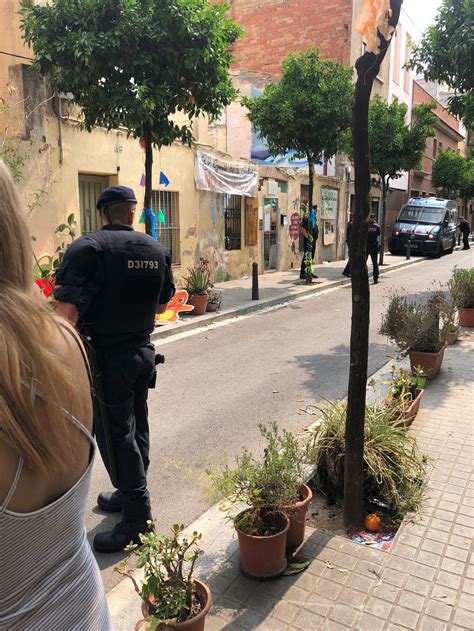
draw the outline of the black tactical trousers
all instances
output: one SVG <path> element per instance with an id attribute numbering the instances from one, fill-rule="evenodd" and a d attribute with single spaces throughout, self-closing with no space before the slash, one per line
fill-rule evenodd
<path id="1" fill-rule="evenodd" d="M 122 492 L 122 507 L 125 520 L 142 523 L 151 518 L 150 496 L 147 487 L 146 475 L 149 464 L 149 433 L 147 400 L 148 388 L 155 366 L 155 351 L 153 345 L 150 344 L 127 350 L 113 349 L 98 349 L 96 353 L 96 366 L 99 381 L 97 391 L 97 397 L 101 401 L 100 405 L 95 405 L 94 416 L 94 427 L 100 452 L 113 484 Z"/>
<path id="2" fill-rule="evenodd" d="M 374 281 L 377 281 L 379 276 L 378 257 L 378 245 L 374 245 L 368 244 L 367 247 L 366 256 L 371 258 L 373 266 L 373 277 Z"/>

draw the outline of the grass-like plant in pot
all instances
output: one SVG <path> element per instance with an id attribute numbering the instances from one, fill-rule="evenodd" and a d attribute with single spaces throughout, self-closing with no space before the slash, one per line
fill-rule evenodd
<path id="1" fill-rule="evenodd" d="M 193 267 L 188 269 L 187 275 L 183 277 L 184 287 L 189 295 L 188 304 L 194 305 L 194 315 L 203 315 L 206 311 L 209 296 L 207 291 L 210 285 L 210 272 L 208 267 L 208 263 L 205 259 L 201 258 L 199 263 Z"/>
<path id="2" fill-rule="evenodd" d="M 424 388 L 419 387 L 420 376 L 417 368 L 414 375 L 404 368 L 400 368 L 397 375 L 395 366 L 392 366 L 390 381 L 384 383 L 388 384 L 389 388 L 385 402 L 387 406 L 393 408 L 393 421 L 400 424 L 407 426 L 411 424 L 418 413 Z"/>
<path id="3" fill-rule="evenodd" d="M 430 293 L 425 301 L 409 298 L 408 296 L 395 293 L 390 298 L 386 313 L 383 317 L 380 329 L 380 333 L 386 336 L 399 347 L 402 354 L 409 356 L 412 370 L 417 366 L 421 366 L 428 378 L 433 379 L 439 372 L 444 354 L 446 334 L 449 326 L 452 322 L 451 315 L 452 311 L 449 300 L 443 291 L 438 290 Z"/>
<path id="4" fill-rule="evenodd" d="M 448 282 L 449 289 L 459 313 L 459 323 L 461 326 L 474 327 L 474 268 L 464 269 L 455 268 L 452 276 Z"/>
<path id="5" fill-rule="evenodd" d="M 244 448 L 236 458 L 235 465 L 208 471 L 216 496 L 224 500 L 227 507 L 239 511 L 233 518 L 239 541 L 241 567 L 245 573 L 258 577 L 267 577 L 279 575 L 286 567 L 285 551 L 290 523 L 288 516 L 298 503 L 304 501 L 306 507 L 311 497 L 310 487 L 303 486 L 304 472 L 304 453 L 299 447 L 295 438 L 291 433 L 284 430 L 280 431 L 275 423 L 267 427 L 259 425 L 261 434 L 265 441 L 264 455 L 257 460 L 248 449 Z M 296 521 L 296 530 L 301 527 L 301 518 L 299 512 Z M 303 536 L 305 519 L 302 520 Z"/>
<path id="6" fill-rule="evenodd" d="M 128 557 L 114 569 L 132 580 L 135 590 L 142 600 L 142 612 L 145 618 L 137 624 L 137 629 L 144 625 L 147 631 L 164 631 L 170 628 L 183 629 L 187 631 L 204 631 L 205 618 L 212 604 L 212 596 L 207 586 L 193 577 L 196 560 L 203 554 L 200 545 L 202 536 L 196 532 L 184 537 L 184 525 L 174 525 L 171 529 L 171 536 L 167 537 L 152 531 L 140 535 L 141 544 L 131 544 L 126 548 L 137 560 L 137 566 L 144 569 L 144 578 L 139 585 L 136 579 L 127 569 Z"/>
<path id="7" fill-rule="evenodd" d="M 382 403 L 374 403 L 366 406 L 364 437 L 364 497 L 367 504 L 374 503 L 387 507 L 394 520 L 398 520 L 410 513 L 420 510 L 426 486 L 428 458 L 418 450 L 415 440 L 408 434 L 406 429 L 392 422 L 393 408 L 388 408 Z M 316 466 L 315 482 L 319 490 L 332 502 L 343 499 L 345 446 L 345 429 L 347 406 L 346 401 L 330 402 L 321 409 L 321 423 L 314 431 L 308 450 Z"/>

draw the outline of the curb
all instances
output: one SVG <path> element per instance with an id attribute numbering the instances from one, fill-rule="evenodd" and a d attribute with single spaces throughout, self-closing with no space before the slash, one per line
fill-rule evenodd
<path id="1" fill-rule="evenodd" d="M 155 330 L 151 335 L 151 342 L 153 342 L 219 322 L 231 319 L 239 316 L 264 310 L 273 307 L 286 304 L 311 295 L 315 295 L 329 289 L 334 289 L 341 286 L 349 285 L 351 281 L 345 278 L 340 280 L 324 282 L 317 285 L 311 285 L 306 289 L 293 294 L 288 294 L 258 301 L 240 306 L 233 309 L 221 311 L 211 316 L 200 316 L 199 318 L 187 320 L 180 320 L 180 325 L 176 328 L 172 325 L 164 326 Z M 424 262 L 426 258 L 420 258 L 404 262 L 397 263 L 386 268 L 381 268 L 381 276 L 388 272 L 394 271 Z M 372 277 L 371 271 L 368 278 Z"/>

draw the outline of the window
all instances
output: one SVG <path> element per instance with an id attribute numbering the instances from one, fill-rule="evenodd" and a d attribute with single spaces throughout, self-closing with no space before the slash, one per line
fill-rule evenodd
<path id="1" fill-rule="evenodd" d="M 225 250 L 241 250 L 241 197 L 237 195 L 224 195 L 224 206 L 225 232 Z"/>
<path id="2" fill-rule="evenodd" d="M 407 33 L 406 37 L 405 52 L 405 63 L 408 63 L 410 61 L 411 53 L 411 45 L 412 41 L 410 36 Z M 406 68 L 404 70 L 404 91 L 409 94 L 411 72 L 412 71 Z"/>
<path id="3" fill-rule="evenodd" d="M 437 144 L 438 142 L 436 138 L 434 138 L 433 141 L 433 154 L 432 152 L 433 158 L 436 158 L 437 152 Z"/>
<path id="4" fill-rule="evenodd" d="M 443 149 L 443 145 L 442 142 L 439 142 L 438 145 L 438 151 L 440 151 Z M 458 151 L 459 153 L 459 150 Z"/>
<path id="5" fill-rule="evenodd" d="M 394 58 L 393 77 L 393 81 L 397 84 L 399 84 L 400 78 L 400 27 L 398 27 L 395 32 L 394 35 L 395 40 L 394 45 Z"/>
<path id="6" fill-rule="evenodd" d="M 79 193 L 80 215 L 80 222 L 81 234 L 87 234 L 101 228 L 100 215 L 96 208 L 97 199 L 103 190 L 109 186 L 109 178 L 106 176 L 83 174 L 79 174 Z"/>
<path id="7" fill-rule="evenodd" d="M 176 265 L 180 264 L 180 257 L 181 253 L 180 248 L 179 207 L 179 196 L 177 192 L 165 191 L 159 191 L 153 190 L 152 197 L 151 205 L 156 215 L 161 208 L 166 223 L 156 222 L 156 229 L 158 238 L 161 243 L 171 254 L 172 264 Z"/>
<path id="8" fill-rule="evenodd" d="M 420 195 L 419 191 L 417 190 L 412 189 L 410 192 L 410 198 L 418 198 Z"/>
<path id="9" fill-rule="evenodd" d="M 278 181 L 278 186 L 281 193 L 287 193 L 288 191 L 288 182 L 284 181 Z"/>

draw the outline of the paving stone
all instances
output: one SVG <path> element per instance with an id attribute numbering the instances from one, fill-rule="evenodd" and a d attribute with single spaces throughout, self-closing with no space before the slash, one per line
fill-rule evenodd
<path id="1" fill-rule="evenodd" d="M 386 583 L 382 583 L 381 585 L 376 586 L 373 590 L 372 595 L 378 598 L 381 598 L 390 602 L 393 603 L 396 597 L 400 591 L 400 588 Z"/>
<path id="2" fill-rule="evenodd" d="M 428 539 L 424 541 L 423 542 L 421 546 L 422 550 L 423 550 L 434 553 L 440 555 L 443 551 L 445 544 L 441 542 Z"/>
<path id="3" fill-rule="evenodd" d="M 352 608 L 342 604 L 337 604 L 330 613 L 329 616 L 330 619 L 345 625 L 351 628 L 357 614 L 356 610 Z"/>
<path id="4" fill-rule="evenodd" d="M 458 594 L 458 590 L 450 588 L 445 586 L 439 585 L 435 585 L 432 591 L 431 595 L 431 599 L 450 605 L 454 605 Z"/>
<path id="5" fill-rule="evenodd" d="M 354 623 L 354 628 L 358 631 L 378 631 L 383 628 L 384 620 L 373 616 L 366 613 L 359 614 Z"/>
<path id="6" fill-rule="evenodd" d="M 224 595 L 219 597 L 216 601 L 214 607 L 214 613 L 216 614 L 228 622 L 232 621 L 238 616 L 239 612 L 242 607 L 240 603 Z"/>
<path id="7" fill-rule="evenodd" d="M 300 609 L 295 605 L 286 601 L 282 600 L 276 604 L 273 610 L 272 615 L 279 620 L 289 624 L 294 618 Z"/>
<path id="8" fill-rule="evenodd" d="M 455 589 L 459 589 L 461 581 L 461 576 L 450 573 L 444 571 L 440 571 L 437 576 L 437 583 L 444 586 Z"/>
<path id="9" fill-rule="evenodd" d="M 454 623 L 468 629 L 472 629 L 473 622 L 473 615 L 472 610 L 468 611 L 463 609 L 456 609 L 454 615 Z"/>
<path id="10" fill-rule="evenodd" d="M 214 615 L 213 616 L 211 612 L 206 618 L 206 631 L 221 631 L 226 628 L 227 625 L 225 620 Z"/>
<path id="11" fill-rule="evenodd" d="M 436 554 L 422 550 L 418 552 L 416 559 L 417 563 L 421 563 L 428 566 L 432 567 L 437 568 L 440 563 L 440 556 Z"/>
<path id="12" fill-rule="evenodd" d="M 309 592 L 299 587 L 295 586 L 291 586 L 284 594 L 284 600 L 300 607 L 302 607 L 308 598 Z"/>
<path id="13" fill-rule="evenodd" d="M 393 609 L 391 617 L 391 622 L 410 629 L 415 629 L 419 618 L 419 615 L 412 611 L 398 606 Z"/>
<path id="14" fill-rule="evenodd" d="M 426 565 L 416 563 L 412 565 L 411 571 L 411 575 L 430 581 L 432 581 L 436 573 L 436 570 Z"/>
<path id="15" fill-rule="evenodd" d="M 321 626 L 320 627 L 321 631 L 347 631 L 348 627 L 344 625 L 338 623 L 332 620 L 327 619 L 329 620 L 324 620 Z M 306 631 L 310 631 L 308 628 Z M 311 631 L 312 631 L 314 630 L 312 628 Z"/>
<path id="16" fill-rule="evenodd" d="M 358 558 L 343 552 L 336 552 L 332 560 L 332 564 L 334 564 L 337 568 L 341 568 L 351 570 L 353 570 L 357 564 Z"/>
<path id="17" fill-rule="evenodd" d="M 441 568 L 446 571 L 456 574 L 461 575 L 464 573 L 464 563 L 453 559 L 446 558 L 441 561 Z"/>
<path id="18" fill-rule="evenodd" d="M 458 606 L 464 609 L 470 610 L 473 614 L 474 616 L 474 596 L 469 594 L 465 594 L 463 592 L 460 596 L 458 603 Z"/>
<path id="19" fill-rule="evenodd" d="M 450 546 L 448 545 L 444 554 L 447 557 L 463 562 L 467 560 L 468 556 L 468 550 L 464 549 L 454 546 Z"/>
<path id="20" fill-rule="evenodd" d="M 278 602 L 279 602 L 276 598 L 262 590 L 263 591 L 257 591 L 253 593 L 248 597 L 246 602 L 246 606 L 254 609 L 258 611 L 266 614 L 270 614 Z"/>
<path id="21" fill-rule="evenodd" d="M 452 606 L 432 600 L 428 604 L 425 610 L 427 614 L 439 619 L 447 622 L 450 618 L 453 610 Z"/>
<path id="22" fill-rule="evenodd" d="M 391 568 L 385 568 L 383 575 L 383 581 L 392 585 L 399 587 L 401 587 L 405 579 L 406 574 L 398 571 Z"/>
<path id="23" fill-rule="evenodd" d="M 256 631 L 285 631 L 289 628 L 287 624 L 276 619 L 273 617 L 265 620 L 256 627 Z M 206 625 L 206 631 L 208 631 L 207 628 L 207 622 Z M 211 631 L 213 630 L 208 630 Z"/>
<path id="24" fill-rule="evenodd" d="M 463 582 L 462 587 L 463 592 L 470 594 L 474 594 L 474 580 L 466 578 Z"/>
<path id="25" fill-rule="evenodd" d="M 392 602 L 384 600 L 374 597 L 370 597 L 364 607 L 364 611 L 368 613 L 380 617 L 378 618 L 387 619 L 389 613 L 392 608 Z"/>
<path id="26" fill-rule="evenodd" d="M 423 616 L 420 621 L 419 626 L 419 631 L 446 631 L 448 627 L 445 623 L 431 617 L 427 616 Z"/>
<path id="27" fill-rule="evenodd" d="M 307 610 L 301 610 L 295 618 L 293 622 L 293 627 L 307 631 L 310 629 L 316 629 L 322 624 L 324 619 L 319 615 Z"/>
<path id="28" fill-rule="evenodd" d="M 339 597 L 339 602 L 352 607 L 356 609 L 360 609 L 365 608 L 365 604 L 364 604 L 368 597 L 367 594 L 351 588 L 343 590 Z"/>
<path id="29" fill-rule="evenodd" d="M 425 602 L 425 598 L 421 595 L 406 591 L 401 593 L 397 606 L 400 605 L 409 609 L 413 610 L 417 612 L 421 612 L 424 606 Z"/>
<path id="30" fill-rule="evenodd" d="M 348 585 L 366 593 L 368 593 L 375 584 L 377 579 L 376 580 L 375 576 L 363 575 L 357 573 L 353 573 L 349 578 Z"/>
<path id="31" fill-rule="evenodd" d="M 427 529 L 426 538 L 433 540 L 437 542 L 445 543 L 449 540 L 450 536 L 449 532 L 445 530 L 439 530 L 431 527 Z"/>
<path id="32" fill-rule="evenodd" d="M 317 594 L 311 594 L 305 604 L 305 608 L 325 618 L 334 605 L 335 601 L 323 597 Z"/>
<path id="33" fill-rule="evenodd" d="M 341 586 L 331 581 L 321 578 L 317 583 L 315 587 L 312 591 L 313 593 L 333 601 L 337 599 L 339 595 L 342 590 Z"/>
<path id="34" fill-rule="evenodd" d="M 409 590 L 418 594 L 426 596 L 430 590 L 431 586 L 431 582 L 414 576 L 409 576 L 405 585 L 405 589 Z"/>

